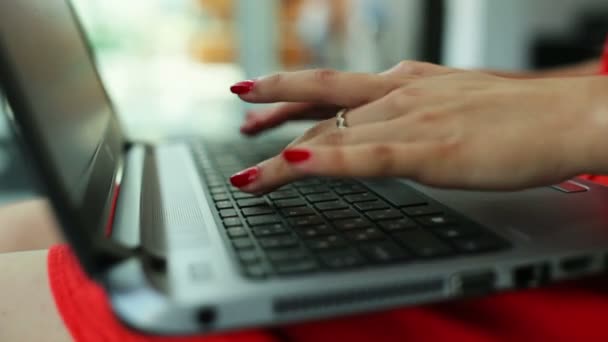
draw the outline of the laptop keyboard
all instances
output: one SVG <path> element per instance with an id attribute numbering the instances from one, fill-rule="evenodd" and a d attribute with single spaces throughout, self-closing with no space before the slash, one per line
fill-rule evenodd
<path id="1" fill-rule="evenodd" d="M 417 261 L 497 251 L 508 247 L 509 243 L 483 227 L 466 219 L 408 186 L 399 184 L 399 192 L 407 192 L 407 201 L 395 201 L 379 195 L 357 180 L 316 178 L 299 181 L 261 197 L 241 192 L 229 184 L 228 179 L 231 175 L 278 153 L 285 144 L 277 142 L 256 143 L 255 150 L 245 144 L 192 144 L 192 151 L 204 182 L 208 187 L 219 219 L 244 275 L 256 279 L 274 276 L 291 276 Z"/>

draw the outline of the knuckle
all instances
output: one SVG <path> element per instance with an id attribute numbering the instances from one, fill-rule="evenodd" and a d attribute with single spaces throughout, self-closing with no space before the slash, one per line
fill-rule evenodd
<path id="1" fill-rule="evenodd" d="M 371 152 L 376 160 L 376 164 L 379 171 L 383 174 L 394 174 L 396 165 L 395 154 L 393 147 L 387 144 L 378 144 L 373 146 Z"/>
<path id="2" fill-rule="evenodd" d="M 426 124 L 435 123 L 440 120 L 445 116 L 442 112 L 438 111 L 421 111 L 421 112 L 414 114 L 413 121 L 418 123 L 421 124 Z"/>
<path id="3" fill-rule="evenodd" d="M 263 84 L 270 88 L 275 89 L 280 89 L 280 86 L 284 79 L 285 75 L 282 73 L 274 73 L 262 79 Z"/>
<path id="4" fill-rule="evenodd" d="M 337 170 L 340 170 L 340 172 L 345 171 L 349 171 L 352 169 L 352 165 L 350 165 L 347 161 L 344 153 L 341 148 L 337 148 L 332 155 L 332 161 L 331 165 Z"/>
<path id="5" fill-rule="evenodd" d="M 326 133 L 321 140 L 325 143 L 332 145 L 341 145 L 345 143 L 346 139 L 346 134 L 347 133 L 342 130 L 337 130 Z"/>
<path id="6" fill-rule="evenodd" d="M 401 87 L 393 91 L 387 95 L 388 107 L 389 105 L 390 109 L 396 110 L 400 110 L 406 108 L 408 104 L 408 98 L 404 90 L 405 88 Z"/>
<path id="7" fill-rule="evenodd" d="M 391 92 L 388 96 L 389 105 L 391 109 L 399 111 L 411 108 L 414 98 L 419 95 L 422 91 L 414 86 L 401 86 Z"/>
<path id="8" fill-rule="evenodd" d="M 413 180 L 429 185 L 438 186 L 450 186 L 450 178 L 458 174 L 464 169 L 463 164 L 464 162 L 459 155 L 462 147 L 462 141 L 451 139 L 450 140 L 440 141 L 433 144 L 426 149 L 423 157 L 417 161 L 417 167 L 412 177 Z"/>
<path id="9" fill-rule="evenodd" d="M 410 75 L 416 76 L 422 74 L 425 69 L 425 67 L 428 63 L 421 62 L 412 60 L 403 60 L 405 61 L 401 61 L 398 65 L 398 70 L 399 70 L 403 73 Z"/>
<path id="10" fill-rule="evenodd" d="M 462 139 L 457 136 L 453 136 L 448 139 L 438 142 L 435 151 L 436 157 L 444 159 L 450 157 L 452 158 L 458 154 L 462 147 L 463 143 Z"/>
<path id="11" fill-rule="evenodd" d="M 315 82 L 321 85 L 327 85 L 332 83 L 337 77 L 339 73 L 338 71 L 331 69 L 318 69 L 313 71 L 312 77 Z"/>
<path id="12" fill-rule="evenodd" d="M 424 76 L 428 74 L 432 71 L 441 67 L 432 63 L 426 62 L 406 60 L 399 63 L 397 69 L 403 74 L 410 76 Z"/>

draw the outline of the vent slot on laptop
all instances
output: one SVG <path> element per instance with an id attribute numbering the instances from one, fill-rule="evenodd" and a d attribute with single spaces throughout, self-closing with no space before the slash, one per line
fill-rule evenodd
<path id="1" fill-rule="evenodd" d="M 443 289 L 443 280 L 431 280 L 428 281 L 395 285 L 370 289 L 355 289 L 323 294 L 278 299 L 274 303 L 274 311 L 278 314 L 292 313 L 304 311 L 337 309 L 337 308 L 369 302 L 377 302 L 392 299 L 407 299 L 413 296 L 428 295 L 441 292 Z"/>

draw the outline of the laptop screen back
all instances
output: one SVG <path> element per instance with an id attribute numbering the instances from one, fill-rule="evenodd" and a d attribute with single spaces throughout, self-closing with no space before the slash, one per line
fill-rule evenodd
<path id="1" fill-rule="evenodd" d="M 43 140 L 49 151 L 63 183 L 74 202 L 82 201 L 86 187 L 86 174 L 95 153 L 101 142 L 109 123 L 112 111 L 102 87 L 98 81 L 94 66 L 89 57 L 87 49 L 83 44 L 79 31 L 67 7 L 59 4 L 64 1 L 3 1 L 0 7 L 1 19 L 1 39 L 20 84 L 22 93 L 26 98 Z"/>
<path id="2" fill-rule="evenodd" d="M 84 234 L 101 231 L 106 221 L 109 200 L 120 156 L 121 140 L 111 104 L 101 83 L 87 45 L 69 2 L 65 0 L 20 0 L 16 1 L 0 1 L 0 79 L 27 144 L 33 152 L 50 191 L 51 197 L 63 207 L 72 223 L 78 222 L 78 226 L 70 229 L 89 230 L 86 232 L 73 232 L 78 237 L 92 239 Z"/>

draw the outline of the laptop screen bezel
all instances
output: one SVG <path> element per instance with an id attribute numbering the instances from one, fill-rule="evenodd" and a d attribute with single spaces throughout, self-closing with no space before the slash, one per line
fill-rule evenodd
<path id="1" fill-rule="evenodd" d="M 93 66 L 96 79 L 99 83 L 111 112 L 108 127 L 94 154 L 88 167 L 89 178 L 84 188 L 84 198 L 81 206 L 74 206 L 70 200 L 70 194 L 61 181 L 59 171 L 53 165 L 49 152 L 41 138 L 42 127 L 38 127 L 33 119 L 34 114 L 21 88 L 4 43 L 0 39 L 0 86 L 13 113 L 16 137 L 23 147 L 23 151 L 34 168 L 33 173 L 38 179 L 38 183 L 50 200 L 58 219 L 64 236 L 78 257 L 86 272 L 93 276 L 99 275 L 114 263 L 131 254 L 128 250 L 106 236 L 106 228 L 110 222 L 113 198 L 119 187 L 117 183 L 120 168 L 124 165 L 124 151 L 126 141 L 120 127 L 116 112 L 99 74 L 92 47 L 86 37 L 84 29 L 71 2 L 66 0 L 61 6 L 65 5 L 74 21 L 81 41 Z"/>

